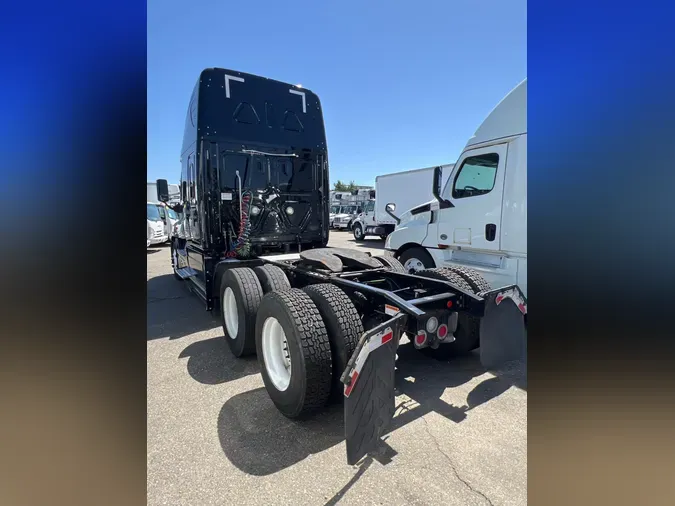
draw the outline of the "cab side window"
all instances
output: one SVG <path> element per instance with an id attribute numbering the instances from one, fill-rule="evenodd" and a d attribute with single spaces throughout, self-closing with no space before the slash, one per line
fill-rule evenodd
<path id="1" fill-rule="evenodd" d="M 466 158 L 463 163 L 455 178 L 452 190 L 452 198 L 458 199 L 487 194 L 494 188 L 499 160 L 499 155 L 495 153 L 487 153 Z"/>

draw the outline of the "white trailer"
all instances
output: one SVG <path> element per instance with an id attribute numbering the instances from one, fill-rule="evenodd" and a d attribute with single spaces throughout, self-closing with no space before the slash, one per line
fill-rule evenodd
<path id="1" fill-rule="evenodd" d="M 432 189 L 432 183 L 434 167 L 428 167 L 377 176 L 375 186 L 375 198 L 366 203 L 363 211 L 354 222 L 352 228 L 356 240 L 361 241 L 368 235 L 378 235 L 382 238 L 386 238 L 389 233 L 393 232 L 396 226 L 396 221 L 385 209 L 386 204 L 394 204 L 397 214 L 401 213 L 433 198 Z M 441 166 L 446 170 L 446 174 L 450 172 L 454 164 L 448 164 Z"/>

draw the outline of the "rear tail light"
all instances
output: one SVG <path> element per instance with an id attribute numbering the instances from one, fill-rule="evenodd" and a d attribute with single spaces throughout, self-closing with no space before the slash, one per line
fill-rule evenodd
<path id="1" fill-rule="evenodd" d="M 415 337 L 415 345 L 418 346 L 422 346 L 426 343 L 427 339 L 427 335 L 425 331 L 420 329 Z"/>

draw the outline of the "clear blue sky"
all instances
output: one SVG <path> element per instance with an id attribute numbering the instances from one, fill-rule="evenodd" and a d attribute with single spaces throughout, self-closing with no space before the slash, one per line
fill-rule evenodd
<path id="1" fill-rule="evenodd" d="M 320 97 L 323 105 L 332 182 L 355 180 L 357 184 L 372 184 L 378 174 L 454 162 L 475 129 L 502 97 L 526 76 L 526 0 L 378 1 L 374 0 L 242 1 L 205 0 L 201 1 L 148 0 L 148 181 L 164 178 L 177 183 L 180 175 L 179 155 L 186 112 L 191 92 L 202 68 L 225 67 L 308 87 Z"/>

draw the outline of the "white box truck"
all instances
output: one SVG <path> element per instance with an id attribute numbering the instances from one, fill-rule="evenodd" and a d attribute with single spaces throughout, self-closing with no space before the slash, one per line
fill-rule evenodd
<path id="1" fill-rule="evenodd" d="M 440 170 L 435 171 L 433 191 L 434 198 L 411 210 L 397 209 L 392 212 L 399 216 L 400 222 L 395 231 L 387 237 L 385 248 L 401 261 L 408 273 L 432 268 L 471 269 L 477 272 L 492 286 L 517 285 L 527 297 L 527 80 L 524 80 L 495 107 L 469 140 L 444 185 L 440 184 Z"/>
<path id="2" fill-rule="evenodd" d="M 147 202 L 159 203 L 157 191 L 157 182 L 147 182 Z M 169 199 L 168 203 L 171 204 L 180 202 L 180 188 L 178 184 L 168 184 L 169 195 Z"/>
<path id="3" fill-rule="evenodd" d="M 352 229 L 354 237 L 357 241 L 362 241 L 367 235 L 377 235 L 384 239 L 396 228 L 396 219 L 388 213 L 384 207 L 388 204 L 393 204 L 401 213 L 433 198 L 432 189 L 432 182 L 434 167 L 428 168 L 416 169 L 377 176 L 375 186 L 375 198 L 366 202 L 362 213 L 352 222 Z M 447 173 L 452 169 L 453 164 L 443 166 Z"/>
<path id="4" fill-rule="evenodd" d="M 167 207 L 164 203 L 160 202 L 157 190 L 157 182 L 147 182 L 147 202 L 148 206 L 153 205 L 157 207 L 159 215 L 164 227 L 165 242 L 170 240 L 173 234 L 173 230 L 175 225 L 179 219 L 178 215 L 171 209 Z M 168 184 L 169 196 L 168 204 L 173 204 L 180 201 L 180 194 L 179 185 L 175 184 Z M 150 245 L 150 232 L 148 232 L 148 248 Z"/>

